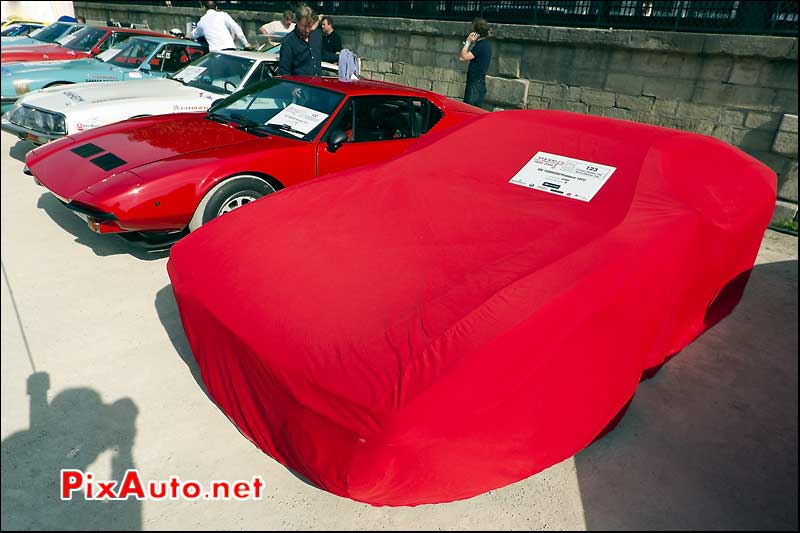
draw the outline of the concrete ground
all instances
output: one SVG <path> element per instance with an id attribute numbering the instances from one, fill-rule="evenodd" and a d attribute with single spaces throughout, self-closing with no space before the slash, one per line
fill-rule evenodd
<path id="1" fill-rule="evenodd" d="M 376 508 L 331 495 L 303 482 L 247 441 L 205 395 L 182 330 L 165 268 L 166 256 L 137 253 L 117 238 L 96 235 L 21 171 L 23 157 L 31 145 L 2 132 L 2 524 L 3 528 L 114 529 L 631 529 L 797 530 L 798 524 L 798 243 L 797 238 L 768 230 L 744 298 L 732 314 L 670 361 L 656 377 L 642 384 L 626 416 L 612 433 L 575 456 L 533 477 L 465 501 L 412 508 Z M 145 479 L 162 480 L 174 475 L 199 481 L 248 479 L 260 474 L 267 483 L 263 501 L 63 502 L 58 499 L 58 474 L 61 468 L 89 469 L 101 480 L 135 466 Z"/>

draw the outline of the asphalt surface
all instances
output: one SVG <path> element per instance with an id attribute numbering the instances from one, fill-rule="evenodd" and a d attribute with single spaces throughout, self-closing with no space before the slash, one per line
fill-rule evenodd
<path id="1" fill-rule="evenodd" d="M 579 529 L 734 529 L 739 530 L 798 529 L 798 470 L 798 242 L 796 237 L 768 231 L 742 302 L 733 313 L 671 360 L 655 378 L 642 383 L 626 416 L 614 431 L 574 457 L 520 482 L 461 502 L 405 508 L 378 508 L 334 496 L 308 484 L 252 446 L 206 396 L 181 327 L 165 266 L 166 254 L 142 254 L 116 237 L 96 235 L 22 171 L 22 159 L 31 145 L 2 132 L 2 374 L 2 528 L 85 529 Z M 172 476 L 200 481 L 249 479 L 259 474 L 267 484 L 261 501 L 157 501 L 95 502 L 59 500 L 59 470 L 66 468 L 89 470 L 101 481 L 129 468 L 138 468 L 145 480 L 165 480 Z"/>

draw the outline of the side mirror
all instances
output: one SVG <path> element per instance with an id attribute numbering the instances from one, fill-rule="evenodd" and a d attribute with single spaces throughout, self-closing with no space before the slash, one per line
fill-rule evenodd
<path id="1" fill-rule="evenodd" d="M 327 144 L 327 148 L 329 152 L 334 153 L 340 148 L 342 144 L 348 140 L 347 134 L 344 131 L 336 129 L 328 137 Z"/>
<path id="2" fill-rule="evenodd" d="M 214 100 L 210 106 L 209 107 L 209 111 L 219 104 L 225 100 L 225 98 L 221 98 Z"/>
<path id="3" fill-rule="evenodd" d="M 91 55 L 94 56 L 98 55 L 101 51 L 99 47 L 100 46 L 94 46 L 90 51 Z"/>
<path id="4" fill-rule="evenodd" d="M 147 62 L 143 62 L 140 66 L 139 69 L 143 71 L 148 71 L 152 70 L 152 69 L 151 65 Z"/>

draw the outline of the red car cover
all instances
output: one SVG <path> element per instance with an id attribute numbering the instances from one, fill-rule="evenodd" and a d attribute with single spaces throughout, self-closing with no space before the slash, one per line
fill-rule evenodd
<path id="1" fill-rule="evenodd" d="M 285 190 L 211 222 L 173 247 L 168 269 L 186 333 L 209 393 L 245 436 L 271 456 L 327 491 L 374 505 L 413 505 L 462 499 L 523 479 L 571 456 L 589 444 L 631 399 L 644 372 L 654 369 L 729 312 L 739 300 L 775 204 L 776 178 L 772 170 L 740 151 L 714 138 L 623 121 L 561 112 L 513 111 L 489 114 L 390 162 L 341 173 Z M 616 168 L 590 202 L 510 182 L 538 152 Z"/>

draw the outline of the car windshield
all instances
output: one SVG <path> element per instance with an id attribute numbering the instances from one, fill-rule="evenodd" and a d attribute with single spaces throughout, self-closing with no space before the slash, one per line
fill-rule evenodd
<path id="1" fill-rule="evenodd" d="M 116 46 L 96 56 L 96 59 L 123 68 L 136 69 L 146 60 L 150 57 L 159 45 L 159 42 L 135 38 L 131 38 Z"/>
<path id="2" fill-rule="evenodd" d="M 267 53 L 279 54 L 280 52 L 281 47 L 281 43 L 278 44 L 267 49 L 262 52 Z"/>
<path id="3" fill-rule="evenodd" d="M 204 56 L 173 75 L 172 79 L 179 81 L 185 85 L 205 90 L 219 94 L 230 94 L 238 88 L 256 60 L 214 52 Z"/>
<path id="4" fill-rule="evenodd" d="M 327 122 L 344 97 L 343 93 L 282 79 L 272 78 L 234 94 L 213 108 L 209 114 L 211 119 L 223 119 L 240 125 L 245 129 L 268 133 L 307 141 L 311 141 Z"/>
<path id="5" fill-rule="evenodd" d="M 25 24 L 13 24 L 0 32 L 0 36 L 15 36 L 24 33 L 29 26 Z"/>
<path id="6" fill-rule="evenodd" d="M 107 32 L 107 30 L 97 28 L 85 27 L 71 35 L 67 40 L 61 41 L 64 47 L 72 50 L 88 52 L 97 45 L 101 38 L 105 36 Z"/>
<path id="7" fill-rule="evenodd" d="M 82 29 L 82 27 L 73 25 L 68 28 L 61 36 L 57 38 L 54 42 L 55 43 L 62 45 L 70 40 L 78 31 Z"/>
<path id="8" fill-rule="evenodd" d="M 17 34 L 23 27 L 24 26 L 15 24 L 8 27 L 4 29 L 0 32 L 0 36 L 13 36 Z"/>
<path id="9" fill-rule="evenodd" d="M 73 28 L 77 29 L 79 27 L 71 24 L 61 23 L 57 22 L 36 31 L 30 34 L 30 37 L 39 41 L 50 43 L 54 42 L 59 38 L 65 35 L 67 31 Z"/>

